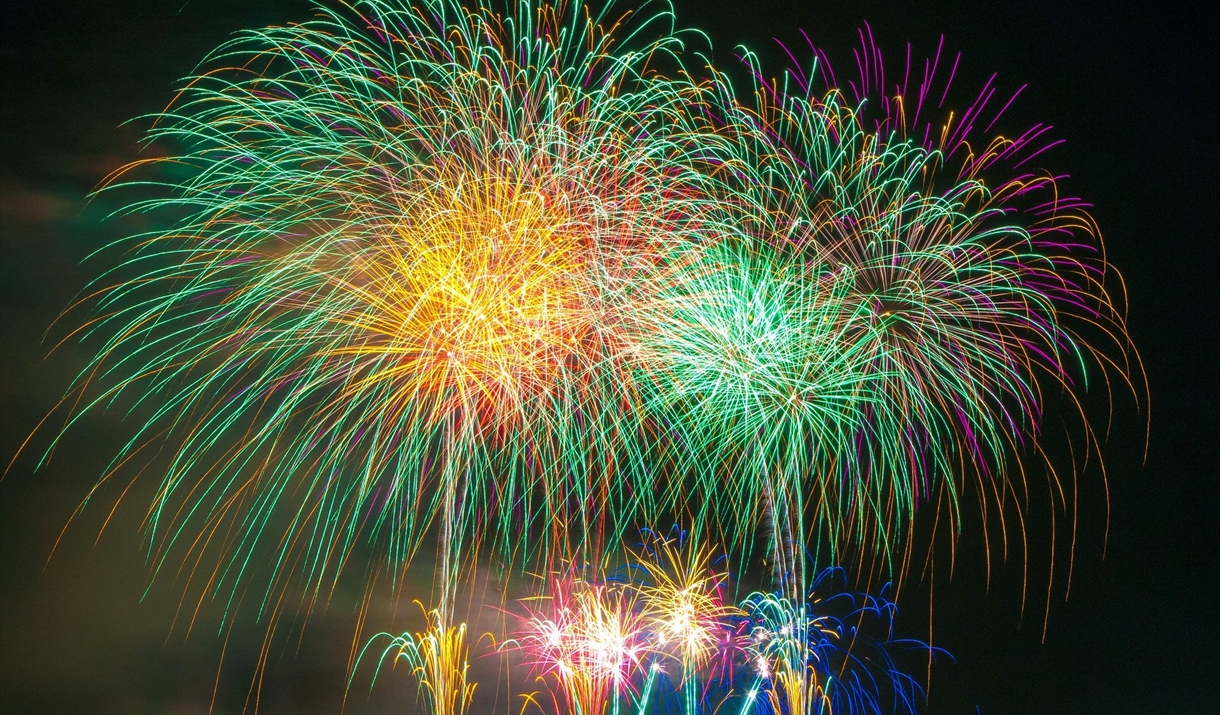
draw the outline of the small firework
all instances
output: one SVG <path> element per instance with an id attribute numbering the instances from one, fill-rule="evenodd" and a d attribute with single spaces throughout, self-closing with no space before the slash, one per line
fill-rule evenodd
<path id="1" fill-rule="evenodd" d="M 657 677 L 665 674 L 665 663 L 674 663 L 683 712 L 693 715 L 706 705 L 707 684 L 731 679 L 732 661 L 732 630 L 725 624 L 739 613 L 737 607 L 726 601 L 729 577 L 728 572 L 713 567 L 713 562 L 725 563 L 725 559 L 716 559 L 712 551 L 701 548 L 681 532 L 671 538 L 661 538 L 654 532 L 646 531 L 643 547 L 632 561 L 640 570 L 636 582 L 642 614 L 653 645 L 653 659 L 641 700 L 645 703 Z"/>
<path id="2" fill-rule="evenodd" d="M 374 677 L 375 682 L 387 658 L 395 668 L 401 660 L 409 667 L 418 684 L 419 699 L 429 715 L 463 715 L 468 712 L 476 685 L 467 681 L 469 667 L 466 640 L 466 624 L 450 625 L 438 610 L 424 612 L 430 626 L 423 632 L 394 636 L 387 633 L 378 634 L 366 647 L 383 638 L 390 638 L 390 643 L 382 652 Z"/>
<path id="3" fill-rule="evenodd" d="M 924 694 L 916 679 L 899 667 L 896 657 L 905 651 L 929 649 L 926 645 L 912 641 L 893 640 L 893 622 L 897 607 L 883 598 L 845 590 L 841 569 L 826 569 L 817 574 L 809 601 L 796 601 L 777 593 L 753 593 L 741 604 L 748 641 L 745 647 L 756 679 L 747 692 L 747 700 L 787 715 L 829 715 L 833 713 L 916 713 Z"/>
<path id="4" fill-rule="evenodd" d="M 644 637 L 642 620 L 633 590 L 622 583 L 611 581 L 597 583 L 569 577 L 551 580 L 548 596 L 536 598 L 526 604 L 529 614 L 524 631 L 512 643 L 527 652 L 540 680 L 552 685 L 551 692 L 556 712 L 600 715 L 609 707 L 616 708 L 624 695 L 632 690 L 632 675 L 640 669 L 649 647 Z"/>

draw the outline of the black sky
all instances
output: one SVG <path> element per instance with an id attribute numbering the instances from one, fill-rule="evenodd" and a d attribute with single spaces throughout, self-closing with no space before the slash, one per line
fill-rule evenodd
<path id="1" fill-rule="evenodd" d="M 1215 23 L 1200 3 L 1117 3 L 817 2 L 813 0 L 686 0 L 677 3 L 679 23 L 707 31 L 726 65 L 739 42 L 760 50 L 775 72 L 782 68 L 773 37 L 795 44 L 801 27 L 833 57 L 847 60 L 865 20 L 895 66 L 910 40 L 916 54 L 932 52 L 943 33 L 947 48 L 964 53 L 957 96 L 965 102 L 992 71 L 1007 89 L 1030 85 L 1009 115 L 1015 123 L 1048 122 L 1066 143 L 1045 156 L 1044 166 L 1072 175 L 1065 186 L 1092 203 L 1112 261 L 1128 281 L 1131 333 L 1145 360 L 1152 399 L 1150 449 L 1143 463 L 1143 415 L 1120 393 L 1106 454 L 1110 492 L 1109 540 L 1103 557 L 1105 499 L 1095 470 L 1082 479 L 1082 522 L 1070 599 L 1053 601 L 1044 642 L 1040 605 L 1020 611 L 1015 564 L 1002 568 L 989 589 L 967 558 L 954 577 L 935 580 L 934 641 L 957 659 L 934 670 L 930 713 L 1169 713 L 1220 713 L 1220 621 L 1216 593 L 1220 584 L 1217 455 L 1217 216 L 1220 212 Z M 31 3 L 4 11 L 0 55 L 0 298 L 3 423 L 0 457 L 7 461 L 87 357 L 73 346 L 47 359 L 43 331 L 97 269 L 84 256 L 131 225 L 100 221 L 105 205 L 85 206 L 84 196 L 105 174 L 135 156 L 139 127 L 120 124 L 166 105 L 177 78 L 235 29 L 306 19 L 311 3 L 180 0 Z M 145 597 L 138 509 L 120 510 L 111 529 L 93 545 L 106 508 L 87 513 L 47 562 L 58 533 L 127 431 L 115 415 L 90 415 L 43 471 L 24 455 L 0 485 L 0 713 L 205 713 L 222 644 L 211 629 L 169 636 L 176 602 L 172 583 Z M 351 619 L 341 608 L 311 626 L 302 641 L 277 650 L 262 712 L 336 712 L 341 698 Z M 233 665 L 220 682 L 217 712 L 240 711 L 257 643 L 233 643 L 228 656 Z M 926 589 L 913 591 L 899 623 L 911 637 L 927 637 Z M 348 712 L 400 712 L 405 708 L 361 699 Z"/>

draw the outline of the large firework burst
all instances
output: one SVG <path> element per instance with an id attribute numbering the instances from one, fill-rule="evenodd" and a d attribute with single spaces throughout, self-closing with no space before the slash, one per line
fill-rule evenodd
<path id="1" fill-rule="evenodd" d="M 147 521 L 158 570 L 174 552 L 197 564 L 210 554 L 218 565 L 201 570 L 207 593 L 231 599 L 248 577 L 265 581 L 267 609 L 293 581 L 306 585 L 308 609 L 365 540 L 389 555 L 388 569 L 398 579 L 441 512 L 441 568 L 447 585 L 484 536 L 492 535 L 512 561 L 597 539 L 603 522 L 648 505 L 648 489 L 631 490 L 636 415 L 629 383 L 616 377 L 616 321 L 634 276 L 697 227 L 698 174 L 686 168 L 684 143 L 701 121 L 690 82 L 665 79 L 650 70 L 662 58 L 679 67 L 670 14 L 595 14 L 580 3 L 516 3 L 505 17 L 488 5 L 434 0 L 407 4 L 374 0 L 326 9 L 306 24 L 241 33 L 212 54 L 150 130 L 149 140 L 167 154 L 129 166 L 106 190 L 152 186 L 161 196 L 131 202 L 128 210 L 177 217 L 174 227 L 129 238 L 119 280 L 95 293 L 96 316 L 85 329 L 105 341 L 69 399 L 86 394 L 81 410 L 123 399 L 150 406 L 151 413 L 115 461 L 115 470 L 148 448 L 171 455 Z"/>
<path id="2" fill-rule="evenodd" d="M 807 540 L 835 563 L 849 554 L 879 554 L 891 574 L 911 555 L 909 533 L 919 504 L 931 504 L 956 534 L 961 500 L 972 493 L 983 512 L 1005 517 L 1005 505 L 1016 504 L 1020 530 L 1030 463 L 1044 461 L 1054 503 L 1072 510 L 1071 490 L 1040 450 L 1041 418 L 1048 399 L 1079 406 L 1090 370 L 1123 378 L 1133 370 L 1120 302 L 1109 293 L 1114 273 L 1103 257 L 1098 232 L 1080 201 L 1061 194 L 1054 174 L 1022 168 L 1049 145 L 1041 124 L 1014 139 L 988 133 L 1003 110 L 991 82 L 963 115 L 940 109 L 949 88 L 937 73 L 940 53 L 922 69 L 910 63 L 902 84 L 889 87 L 871 38 L 860 51 L 861 79 L 840 86 L 819 52 L 811 70 L 791 69 L 778 81 L 765 79 L 752 54 L 745 57 L 756 78 L 753 103 L 741 104 L 726 78 L 721 80 L 722 129 L 706 151 L 715 156 L 725 218 L 719 243 L 656 273 L 630 331 L 645 407 L 668 432 L 666 454 L 676 473 L 694 473 L 700 494 L 729 492 L 748 512 L 726 511 L 710 498 L 686 500 L 696 519 L 714 522 L 733 544 L 748 544 L 759 525 L 771 530 L 777 570 L 801 583 L 803 557 L 791 545 Z M 1093 453 L 1096 443 L 1081 409 L 1083 439 Z"/>

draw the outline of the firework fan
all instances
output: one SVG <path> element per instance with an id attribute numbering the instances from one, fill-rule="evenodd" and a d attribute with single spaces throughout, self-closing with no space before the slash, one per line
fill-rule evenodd
<path id="1" fill-rule="evenodd" d="M 95 289 L 97 314 L 82 330 L 103 345 L 66 400 L 74 415 L 124 399 L 143 421 L 102 481 L 147 451 L 168 454 L 163 479 L 147 518 L 156 570 L 178 553 L 208 595 L 235 606 L 248 578 L 266 585 L 259 613 L 279 615 L 294 582 L 307 587 L 298 605 L 308 612 L 365 543 L 385 553 L 391 580 L 399 580 L 440 512 L 442 612 L 461 560 L 474 557 L 479 542 L 493 536 L 510 562 L 576 547 L 647 504 L 648 490 L 633 493 L 635 414 L 628 382 L 615 376 L 615 323 L 634 276 L 694 227 L 700 194 L 687 186 L 682 142 L 698 121 L 689 83 L 658 78 L 649 68 L 661 58 L 678 67 L 670 13 L 595 14 L 577 2 L 541 6 L 522 0 L 504 17 L 484 3 L 366 1 L 325 9 L 306 24 L 241 33 L 214 52 L 155 123 L 148 138 L 171 154 L 130 165 L 106 190 L 136 187 L 163 195 L 129 203 L 128 211 L 178 217 L 174 227 L 124 240 L 128 255 L 112 285 Z"/>
<path id="2" fill-rule="evenodd" d="M 643 532 L 644 542 L 631 561 L 642 614 L 652 655 L 640 699 L 643 708 L 648 707 L 653 691 L 678 695 L 680 712 L 692 715 L 708 707 L 709 685 L 731 680 L 733 648 L 732 631 L 725 622 L 739 611 L 728 598 L 729 574 L 722 568 L 727 560 L 693 542 L 687 533 L 676 529 L 669 539 L 649 530 Z"/>
<path id="3" fill-rule="evenodd" d="M 633 674 L 638 671 L 649 650 L 636 590 L 622 578 L 590 579 L 570 574 L 550 580 L 547 594 L 524 602 L 528 615 L 525 628 L 509 645 L 527 652 L 540 681 L 548 685 L 555 712 L 577 715 L 602 715 L 608 708 L 617 713 L 625 694 L 634 693 Z M 647 698 L 648 690 L 645 686 L 641 700 Z"/>
<path id="4" fill-rule="evenodd" d="M 1012 99 L 997 96 L 991 82 L 963 115 L 940 108 L 949 91 L 939 53 L 924 66 L 909 62 L 900 84 L 887 85 L 879 53 L 869 39 L 859 53 L 861 79 L 840 85 L 821 55 L 808 72 L 794 68 L 778 82 L 764 79 L 752 54 L 745 57 L 756 78 L 751 107 L 738 102 L 726 78 L 720 82 L 725 121 L 709 153 L 724 152 L 716 177 L 725 196 L 722 245 L 670 264 L 635 317 L 636 365 L 646 408 L 671 434 L 667 460 L 703 495 L 728 493 L 749 507 L 748 519 L 705 496 L 685 500 L 696 519 L 714 525 L 733 545 L 748 545 L 759 526 L 770 532 L 777 577 L 802 592 L 804 557 L 794 545 L 808 541 L 825 564 L 852 554 L 881 554 L 884 570 L 895 574 L 911 555 L 908 535 L 918 504 L 932 502 L 956 535 L 961 500 L 973 494 L 984 514 L 997 514 L 1005 534 L 1023 531 L 1030 454 L 1045 465 L 1053 503 L 1074 510 L 1073 493 L 1040 450 L 1041 417 L 1049 399 L 1077 407 L 1090 456 L 1097 444 L 1080 406 L 1087 372 L 1098 367 L 1107 387 L 1113 373 L 1125 380 L 1134 367 L 1120 307 L 1105 287 L 1114 274 L 1101 253 L 1100 239 L 1082 201 L 1061 195 L 1054 175 L 1026 168 L 1050 143 L 1041 124 L 1012 140 L 989 132 Z M 1017 504 L 1018 529 L 1006 528 L 1004 504 Z"/>
<path id="5" fill-rule="evenodd" d="M 388 638 L 390 642 L 381 653 L 373 678 L 375 684 L 386 659 L 395 667 L 402 661 L 409 667 L 419 686 L 419 700 L 424 703 L 425 710 L 433 715 L 461 715 L 468 712 L 476 686 L 467 679 L 469 667 L 466 643 L 466 624 L 451 625 L 439 610 L 424 613 L 430 627 L 422 633 L 395 635 L 381 632 L 368 643 L 357 660 L 357 666 L 373 644 Z"/>
<path id="6" fill-rule="evenodd" d="M 896 606 L 883 598 L 846 590 L 843 570 L 829 567 L 815 575 L 809 598 L 795 601 L 779 593 L 753 593 L 742 602 L 742 630 L 748 631 L 746 649 L 755 677 L 745 696 L 747 707 L 743 712 L 769 712 L 790 715 L 829 715 L 833 713 L 858 713 L 881 715 L 888 713 L 916 713 L 925 693 L 916 680 L 899 665 L 902 653 L 921 649 L 928 656 L 941 652 L 914 641 L 895 640 L 892 632 Z"/>
<path id="7" fill-rule="evenodd" d="M 728 618 L 738 615 L 738 608 L 725 601 L 728 574 L 712 567 L 711 552 L 694 545 L 682 532 L 668 539 L 646 529 L 640 551 L 628 555 L 628 563 L 607 574 L 599 567 L 572 568 L 547 580 L 545 595 L 523 599 L 523 629 L 505 646 L 523 652 L 549 693 L 553 712 L 598 715 L 607 712 L 618 713 L 625 704 L 631 712 L 647 713 L 666 709 L 670 700 L 676 697 L 680 712 L 692 714 L 704 711 L 708 684 L 726 680 L 724 673 L 732 673 L 733 630 Z"/>

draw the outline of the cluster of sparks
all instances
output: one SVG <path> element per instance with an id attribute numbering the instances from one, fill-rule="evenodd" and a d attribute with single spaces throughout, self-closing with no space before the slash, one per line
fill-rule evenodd
<path id="1" fill-rule="evenodd" d="M 706 550 L 678 547 L 679 541 L 662 541 L 660 554 L 652 550 L 638 555 L 631 565 L 594 577 L 587 571 L 570 571 L 551 580 L 546 597 L 529 599 L 524 630 L 504 646 L 525 652 L 552 696 L 556 711 L 572 713 L 728 712 L 819 713 L 915 713 L 924 690 L 896 664 L 903 652 L 928 646 L 893 639 L 894 605 L 884 599 L 845 590 L 841 569 L 825 569 L 816 576 L 807 598 L 795 600 L 777 592 L 753 592 L 738 604 L 728 601 L 729 573 L 714 568 Z"/>
<path id="2" fill-rule="evenodd" d="M 914 561 L 912 527 L 925 509 L 958 536 L 962 503 L 976 500 L 986 523 L 999 522 L 1003 545 L 1026 528 L 1029 476 L 1041 461 L 1056 512 L 1074 512 L 1074 484 L 1040 449 L 1042 414 L 1049 400 L 1076 406 L 1090 455 L 1097 445 L 1081 404 L 1087 372 L 1130 382 L 1133 355 L 1096 228 L 1082 203 L 1029 163 L 1052 145 L 1042 124 L 1012 138 L 990 132 L 1016 96 L 998 94 L 992 79 L 963 114 L 943 108 L 954 72 L 941 52 L 892 83 L 871 37 L 861 36 L 859 79 L 839 84 L 823 55 L 772 80 L 748 51 L 746 92 L 715 68 L 687 69 L 686 45 L 700 37 L 676 29 L 671 9 L 619 13 L 573 1 L 511 0 L 502 13 L 487 0 L 361 0 L 322 10 L 308 23 L 241 33 L 213 53 L 149 132 L 167 154 L 130 165 L 103 189 L 152 191 L 126 209 L 174 216 L 174 225 L 122 241 L 127 256 L 88 293 L 95 313 L 77 333 L 102 344 L 65 399 L 70 424 L 90 409 L 121 403 L 141 420 L 98 487 L 138 456 L 157 453 L 163 478 L 146 518 L 155 570 L 179 558 L 200 596 L 236 611 L 252 583 L 262 595 L 257 612 L 274 622 L 295 597 L 306 614 L 325 601 L 341 573 L 369 548 L 383 557 L 367 574 L 399 588 L 424 540 L 437 533 L 440 556 L 431 629 L 396 640 L 387 653 L 410 662 L 440 713 L 462 713 L 469 702 L 464 629 L 454 626 L 455 591 L 479 553 L 553 574 L 575 562 L 602 574 L 616 542 L 639 523 L 687 523 L 694 543 L 723 545 L 745 571 L 757 563 L 760 533 L 778 590 L 733 603 L 704 556 L 659 539 L 624 579 L 557 576 L 531 611 L 527 649 L 558 687 L 554 708 L 584 715 L 650 706 L 659 678 L 675 684 L 688 713 L 707 706 L 709 692 L 777 713 L 880 712 L 881 689 L 856 673 L 855 631 L 805 601 L 822 579 L 806 566 L 854 560 L 898 580 Z M 917 689 L 878 649 L 868 668 L 888 674 L 889 700 L 913 706 Z M 891 613 L 874 600 L 852 613 Z"/>

